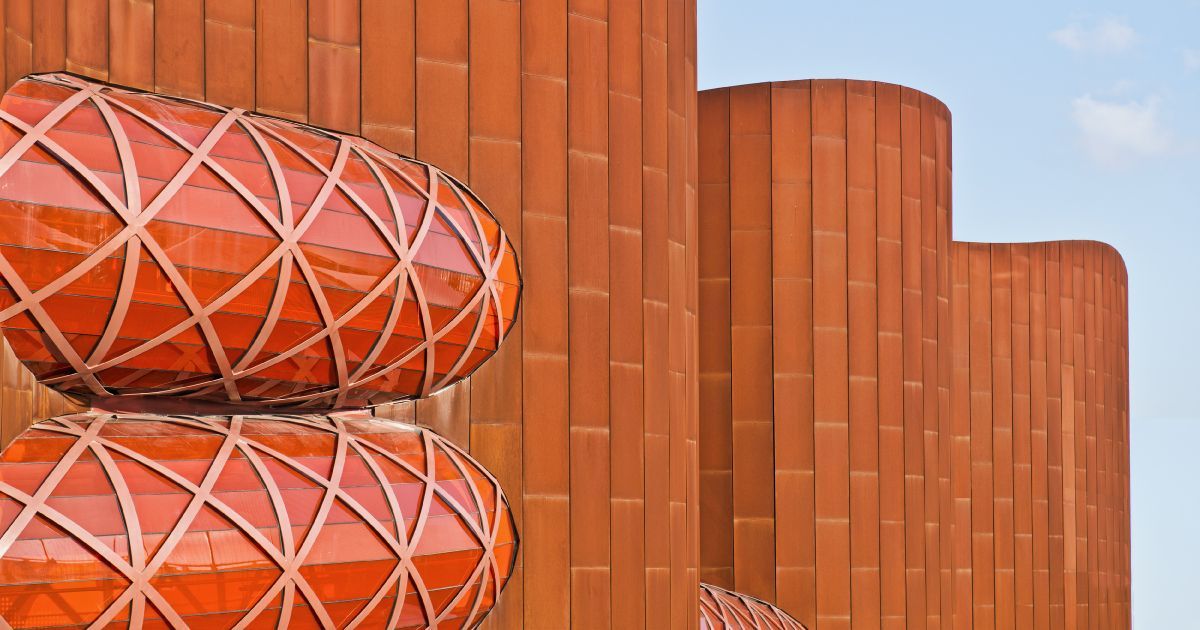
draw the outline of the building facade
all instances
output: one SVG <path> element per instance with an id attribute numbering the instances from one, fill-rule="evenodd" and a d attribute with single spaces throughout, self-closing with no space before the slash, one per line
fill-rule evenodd
<path id="1" fill-rule="evenodd" d="M 6 0 L 2 14 L 5 88 L 31 73 L 63 70 L 109 83 L 242 108 L 363 137 L 400 154 L 430 162 L 466 184 L 486 202 L 512 240 L 524 273 L 521 315 L 503 347 L 471 377 L 429 399 L 377 408 L 376 414 L 429 427 L 461 446 L 498 478 L 512 507 L 521 543 L 511 578 L 482 628 L 697 628 L 701 580 L 772 603 L 810 628 L 1129 628 L 1128 365 L 1126 275 L 1117 252 L 1094 243 L 991 245 L 952 242 L 950 113 L 938 100 L 914 90 L 873 82 L 802 81 L 697 92 L 695 0 L 171 0 Z M 6 445 L 34 420 L 80 410 L 79 405 L 36 383 L 5 344 L 0 370 L 0 440 Z"/>

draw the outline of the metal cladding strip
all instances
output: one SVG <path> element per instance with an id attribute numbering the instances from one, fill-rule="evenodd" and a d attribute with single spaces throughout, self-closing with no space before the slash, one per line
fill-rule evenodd
<path id="1" fill-rule="evenodd" d="M 807 630 L 804 626 L 778 607 L 758 599 L 708 584 L 700 583 L 700 629 L 705 630 Z"/>
<path id="2" fill-rule="evenodd" d="M 0 183 L 7 191 L 0 218 L 9 236 L 0 245 L 0 275 L 7 284 L 0 299 L 0 317 L 17 354 L 45 384 L 84 398 L 127 394 L 180 396 L 211 402 L 276 408 L 335 409 L 427 396 L 467 376 L 496 350 L 514 322 L 519 301 L 519 272 L 510 241 L 487 209 L 463 186 L 434 167 L 392 154 L 362 139 L 206 103 L 137 92 L 61 74 L 27 76 L 6 93 L 0 117 L 8 126 L 0 159 Z M 227 252 L 203 251 L 215 231 L 226 231 Z M 105 320 L 99 330 L 88 320 L 90 309 Z M 106 235 L 104 214 L 121 222 Z M 59 300 L 84 308 L 48 307 Z M 55 229 L 68 238 L 44 237 Z"/>
<path id="3" fill-rule="evenodd" d="M 490 611 L 513 571 L 517 540 L 514 518 L 498 481 L 462 451 L 433 432 L 363 414 L 328 416 L 187 416 L 119 415 L 95 412 L 58 417 L 28 428 L 0 457 L 0 577 L 0 627 L 62 626 L 97 627 L 113 622 L 162 623 L 173 628 L 286 626 L 306 620 L 321 627 L 437 628 L 473 626 Z"/>

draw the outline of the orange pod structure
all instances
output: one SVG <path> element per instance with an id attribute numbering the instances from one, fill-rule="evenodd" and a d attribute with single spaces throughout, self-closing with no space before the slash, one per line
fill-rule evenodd
<path id="1" fill-rule="evenodd" d="M 758 599 L 708 584 L 700 583 L 700 630 L 807 630 L 804 626 L 778 607 Z"/>
<path id="2" fill-rule="evenodd" d="M 16 355 L 42 382 L 69 395 L 91 399 L 131 395 L 175 397 L 255 408 L 327 411 L 426 396 L 462 379 L 494 353 L 514 322 L 519 302 L 520 273 L 512 245 L 491 213 L 465 186 L 433 166 L 393 154 L 363 139 L 231 108 L 115 87 L 64 74 L 26 76 L 7 91 L 0 106 L 0 320 Z"/>
<path id="3" fill-rule="evenodd" d="M 179 416 L 119 415 L 96 412 L 59 417 L 29 428 L 0 455 L 0 627 L 281 628 L 472 628 L 491 608 L 512 572 L 517 542 L 513 517 L 498 481 L 463 451 L 430 431 L 361 414 L 282 416 Z"/>

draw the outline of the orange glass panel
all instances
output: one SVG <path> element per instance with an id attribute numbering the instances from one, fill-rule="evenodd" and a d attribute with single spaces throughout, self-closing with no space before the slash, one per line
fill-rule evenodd
<path id="1" fill-rule="evenodd" d="M 118 415 L 96 412 L 59 417 L 33 425 L 0 454 L 0 625 L 85 627 L 98 622 L 140 622 L 141 627 L 274 627 L 283 612 L 295 627 L 380 627 L 397 618 L 401 626 L 473 627 L 493 606 L 499 589 L 512 573 L 516 542 L 515 522 L 496 479 L 462 451 L 429 430 L 359 414 L 288 416 L 182 416 Z"/>
<path id="2" fill-rule="evenodd" d="M 63 74 L 46 74 L 20 79 L 0 100 L 0 316 L 17 356 L 47 385 L 80 398 L 164 395 L 239 407 L 318 411 L 358 407 L 426 396 L 467 376 L 494 352 L 513 324 L 519 304 L 520 274 L 513 247 L 494 217 L 466 186 L 432 166 L 393 154 L 360 138 L 228 108 L 104 85 Z"/>

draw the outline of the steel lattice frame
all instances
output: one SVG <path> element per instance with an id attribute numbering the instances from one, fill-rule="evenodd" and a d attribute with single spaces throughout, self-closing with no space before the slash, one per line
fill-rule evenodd
<path id="1" fill-rule="evenodd" d="M 806 630 L 804 626 L 776 606 L 755 598 L 701 582 L 700 605 L 700 630 Z"/>
<path id="2" fill-rule="evenodd" d="M 19 511 L 0 532 L 0 568 L 4 567 L 15 542 L 35 518 L 46 520 L 117 572 L 126 584 L 97 617 L 79 624 L 99 628 L 116 619 L 142 620 L 152 607 L 171 628 L 187 628 L 191 622 L 177 611 L 179 590 L 174 599 L 155 587 L 155 577 L 203 508 L 211 508 L 264 553 L 279 573 L 270 586 L 252 605 L 237 611 L 235 628 L 245 628 L 270 607 L 280 629 L 288 626 L 296 606 L 306 602 L 322 628 L 357 627 L 367 621 L 377 627 L 397 628 L 402 614 L 411 620 L 414 611 L 405 611 L 405 585 L 412 583 L 421 617 L 420 627 L 450 623 L 454 627 L 471 627 L 487 613 L 511 573 L 516 541 L 514 523 L 499 482 L 458 447 L 429 431 L 369 417 L 335 416 L 173 416 L 92 414 L 66 416 L 34 425 L 8 449 L 0 465 L 0 495 L 18 503 Z M 386 579 L 351 619 L 335 619 L 301 571 L 337 500 L 382 540 L 395 563 Z M 425 534 L 435 500 L 448 507 L 481 552 L 468 580 L 437 610 L 414 559 Z M 114 488 L 128 543 L 127 559 L 83 524 L 50 505 L 56 490 L 85 456 L 96 462 Z M 151 423 L 161 429 L 175 428 L 220 437 L 220 446 L 198 483 L 130 444 L 120 425 Z M 126 476 L 135 463 L 192 494 L 184 511 L 156 551 L 145 547 L 139 516 L 147 513 L 137 507 Z M 213 491 L 227 465 L 236 459 L 246 461 L 262 483 L 279 527 L 278 544 L 267 537 L 244 515 Z M 272 437 L 320 434 L 336 440 L 328 477 L 272 446 L 268 441 L 242 431 L 245 426 L 272 427 Z M 305 535 L 295 538 L 280 482 L 280 466 L 310 482 L 321 494 L 319 507 Z M 15 486 L 28 462 L 9 453 L 31 447 L 29 441 L 52 436 L 74 438 L 33 491 Z M 360 458 L 385 494 L 390 521 L 382 521 L 348 491 L 342 480 L 350 457 Z M 421 483 L 418 514 L 406 514 L 382 465 L 398 467 Z M 371 437 L 387 432 L 418 433 L 423 466 L 417 466 Z M 438 469 L 439 458 L 449 473 L 467 480 L 480 479 L 494 492 L 494 505 L 489 508 L 476 483 L 464 484 L 470 489 L 467 506 L 445 485 L 447 471 Z M 19 620 L 0 618 L 0 628 L 19 626 Z M 505 545 L 506 564 L 497 560 L 497 544 Z M 10 601 L 2 593 L 7 586 L 0 587 L 0 605 Z M 410 534 L 405 521 L 416 520 Z M 53 596 L 40 592 L 35 597 Z"/>
<path id="3" fill-rule="evenodd" d="M 483 205 L 464 187 L 434 167 L 395 155 L 362 139 L 206 103 L 166 97 L 95 83 L 64 73 L 25 78 L 74 90 L 34 126 L 0 108 L 0 118 L 21 135 L 0 157 L 0 179 L 31 148 L 39 146 L 94 190 L 124 226 L 73 268 L 39 289 L 31 290 L 9 260 L 0 253 L 0 277 L 7 282 L 17 302 L 0 311 L 0 323 L 26 313 L 35 322 L 48 349 L 70 366 L 69 372 L 42 376 L 45 384 L 89 397 L 111 397 L 117 384 L 103 382 L 100 373 L 142 355 L 192 327 L 197 327 L 220 372 L 212 377 L 140 393 L 194 398 L 271 408 L 333 409 L 428 395 L 470 374 L 467 363 L 487 325 L 492 325 L 497 347 L 516 317 L 517 300 L 506 309 L 501 297 L 501 274 L 520 279 L 510 241 Z M 210 169 L 268 224 L 278 242 L 271 252 L 243 278 L 207 304 L 202 304 L 147 226 L 200 167 Z M 336 190 L 350 200 L 386 242 L 395 261 L 390 270 L 346 312 L 336 317 L 299 242 Z M 227 356 L 211 317 L 270 270 L 279 268 L 279 287 L 288 281 L 294 261 L 320 311 L 321 329 L 283 353 L 255 362 L 277 323 L 286 291 L 277 291 L 251 346 L 235 363 Z M 94 350 L 85 356 L 77 351 L 41 303 L 123 248 L 125 263 L 111 315 Z M 483 282 L 455 316 L 435 330 L 428 301 L 413 263 L 436 218 L 450 226 L 468 253 Z M 190 313 L 188 318 L 149 340 L 111 356 L 109 352 L 128 312 L 143 251 L 160 267 Z M 56 125 L 84 102 L 97 107 L 116 145 L 124 188 L 124 200 L 77 157 L 47 135 Z M 279 398 L 254 398 L 239 390 L 238 381 L 297 356 L 302 350 L 322 342 L 330 344 L 337 382 L 321 383 Z M 154 199 L 142 199 L 129 136 L 118 120 L 118 111 L 149 126 L 191 155 Z M 209 153 L 234 125 L 246 132 L 264 156 L 279 200 L 279 217 Z M 196 145 L 129 103 L 137 98 L 160 100 L 220 113 L 220 120 Z M 339 330 L 388 289 L 397 296 L 370 352 L 352 371 Z M 294 221 L 286 176 L 271 142 L 287 147 L 325 177 L 319 192 L 300 222 Z M 397 229 L 390 231 L 378 212 L 341 178 L 349 159 L 362 160 L 382 184 Z M 422 339 L 401 356 L 382 364 L 377 362 L 405 307 L 408 291 L 420 318 Z M 422 197 L 426 205 L 414 234 L 406 234 L 397 196 L 382 171 L 402 180 Z M 444 374 L 434 373 L 439 342 L 469 316 L 477 316 L 464 349 Z M 282 127 L 336 141 L 336 156 L 329 168 L 281 132 Z M 391 373 L 423 356 L 424 372 L 416 391 L 392 391 L 382 385 Z M 464 225 L 438 201 L 447 182 L 451 193 L 470 211 L 469 225 Z M 420 185 L 403 166 L 425 169 L 428 185 Z M 490 242 L 485 222 L 489 222 L 496 239 Z M 364 390 L 383 395 L 363 397 Z"/>

